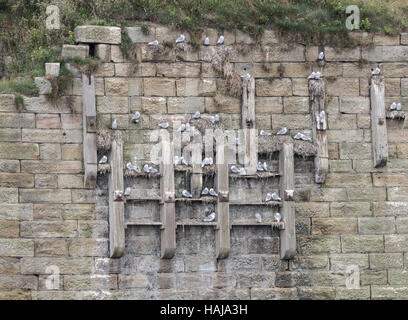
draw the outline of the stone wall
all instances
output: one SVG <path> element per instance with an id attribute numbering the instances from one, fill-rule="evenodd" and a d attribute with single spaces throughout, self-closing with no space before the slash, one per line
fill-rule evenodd
<path id="1" fill-rule="evenodd" d="M 256 128 L 274 133 L 285 125 L 293 137 L 298 131 L 311 135 L 311 115 L 309 109 L 307 77 L 312 71 L 320 71 L 326 81 L 328 99 L 325 108 L 328 118 L 329 173 L 324 185 L 315 184 L 313 158 L 295 157 L 297 255 L 292 261 L 279 259 L 279 233 L 266 226 L 242 227 L 234 226 L 231 231 L 231 252 L 227 259 L 215 260 L 215 229 L 208 227 L 177 227 L 177 253 L 172 260 L 160 259 L 160 229 L 156 226 L 129 226 L 126 230 L 126 248 L 121 259 L 109 259 L 108 176 L 99 174 L 96 190 L 83 188 L 81 79 L 78 71 L 63 97 L 54 102 L 45 96 L 25 98 L 25 111 L 16 112 L 13 95 L 0 95 L 0 299 L 273 299 L 383 299 L 408 298 L 407 254 L 408 246 L 408 133 L 404 121 L 387 119 L 389 157 L 387 167 L 377 169 L 372 167 L 369 84 L 372 69 L 379 66 L 385 79 L 386 108 L 394 101 L 401 102 L 404 111 L 408 111 L 408 34 L 389 37 L 377 35 L 372 39 L 374 46 L 346 49 L 324 48 L 326 63 L 323 67 L 317 61 L 319 47 L 282 43 L 272 31 L 266 31 L 261 45 L 241 32 L 225 33 L 224 48 L 231 50 L 229 62 L 238 76 L 250 73 L 256 80 Z M 140 168 L 145 162 L 157 140 L 154 133 L 159 122 L 181 120 L 198 110 L 207 118 L 218 112 L 224 129 L 241 129 L 241 98 L 223 95 L 225 80 L 214 69 L 214 55 L 220 47 L 215 45 L 218 36 L 216 31 L 208 30 L 210 45 L 194 51 L 188 43 L 156 52 L 146 43 L 153 40 L 173 42 L 180 34 L 161 26 L 151 26 L 148 36 L 137 27 L 128 30 L 134 44 L 135 61 L 124 58 L 116 38 L 96 45 L 95 52 L 102 62 L 95 76 L 98 127 L 109 127 L 115 118 L 125 138 L 124 163 L 131 161 Z M 250 183 L 230 182 L 230 197 L 263 197 L 267 188 L 277 188 L 277 180 L 271 180 L 268 185 L 256 180 Z M 159 219 L 159 204 L 150 202 L 126 203 L 125 218 Z M 158 194 L 159 184 L 154 179 L 127 178 L 124 185 Z M 203 210 L 201 205 L 177 204 L 177 217 L 200 216 Z M 59 289 L 48 290 L 50 266 L 57 266 L 60 272 Z M 346 286 L 351 266 L 358 266 L 359 288 L 350 289 Z M 231 207 L 231 220 L 253 213 L 253 207 Z M 182 191 L 185 175 L 176 174 L 176 192 Z M 142 112 L 141 120 L 136 125 L 129 119 L 136 110 Z M 277 156 L 272 156 L 265 159 L 272 168 L 277 168 Z M 267 207 L 259 210 L 265 215 L 272 214 Z M 358 32 L 357 37 L 369 37 Z"/>

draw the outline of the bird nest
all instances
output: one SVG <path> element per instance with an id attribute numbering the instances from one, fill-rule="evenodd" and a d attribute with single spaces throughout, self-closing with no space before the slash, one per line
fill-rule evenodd
<path id="1" fill-rule="evenodd" d="M 294 153 L 299 155 L 306 156 L 313 156 L 317 154 L 317 149 L 315 145 L 311 142 L 299 140 L 296 140 L 289 136 L 258 136 L 258 152 L 265 154 L 276 152 L 281 150 L 284 143 L 293 143 L 294 147 Z"/>
<path id="2" fill-rule="evenodd" d="M 103 175 L 109 173 L 111 169 L 109 163 L 105 163 L 103 164 L 98 164 L 98 169 L 97 167 L 98 173 L 99 174 Z"/>
<path id="3" fill-rule="evenodd" d="M 151 173 L 141 172 L 133 170 L 130 170 L 126 168 L 125 170 L 124 168 L 124 176 L 127 177 L 138 177 L 151 178 L 160 177 L 160 172 L 156 173 Z"/>
<path id="4" fill-rule="evenodd" d="M 111 149 L 112 141 L 114 134 L 111 129 L 100 128 L 99 130 L 98 128 L 96 135 L 96 139 L 97 149 L 101 150 L 108 151 Z"/>
<path id="5" fill-rule="evenodd" d="M 402 111 L 398 111 L 392 110 L 394 111 L 387 111 L 386 116 L 387 119 L 398 119 L 396 120 L 402 119 L 402 120 L 406 118 L 406 112 Z"/>

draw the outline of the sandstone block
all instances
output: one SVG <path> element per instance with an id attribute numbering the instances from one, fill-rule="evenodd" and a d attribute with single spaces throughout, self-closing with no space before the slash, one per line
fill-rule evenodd
<path id="1" fill-rule="evenodd" d="M 107 26 L 78 26 L 74 29 L 75 37 L 75 41 L 82 43 L 95 43 L 116 44 L 121 44 L 121 28 L 117 27 Z"/>
<path id="2" fill-rule="evenodd" d="M 83 59 L 88 57 L 89 53 L 89 46 L 87 45 L 72 45 L 64 44 L 62 48 L 62 50 L 61 54 L 62 58 L 69 58 L 78 57 Z"/>

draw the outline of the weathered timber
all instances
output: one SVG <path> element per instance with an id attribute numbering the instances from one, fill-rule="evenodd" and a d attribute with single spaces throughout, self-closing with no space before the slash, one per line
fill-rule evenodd
<path id="1" fill-rule="evenodd" d="M 161 139 L 161 146 L 160 169 L 161 174 L 160 187 L 160 193 L 162 200 L 160 206 L 160 215 L 162 224 L 161 231 L 161 257 L 165 259 L 170 259 L 174 256 L 176 248 L 176 234 L 175 211 L 175 197 L 174 174 L 174 148 L 173 144 L 170 140 L 168 132 L 162 129 L 160 133 Z"/>
<path id="2" fill-rule="evenodd" d="M 109 195 L 109 216 L 110 238 L 110 257 L 114 258 L 118 258 L 122 256 L 125 248 L 125 236 L 124 213 L 124 197 L 118 197 L 118 193 L 123 193 L 124 188 L 123 167 L 123 143 L 120 135 L 117 135 L 113 141 L 110 156 L 110 166 L 111 168 L 109 178 L 109 185 L 108 189 Z"/>
<path id="3" fill-rule="evenodd" d="M 317 151 L 314 162 L 315 166 L 315 183 L 324 183 L 328 172 L 328 146 L 326 128 L 327 130 L 327 122 L 324 108 L 325 100 L 325 81 L 322 79 L 313 79 L 309 81 L 309 101 L 312 114 L 312 132 L 314 144 L 316 145 Z"/>
<path id="4" fill-rule="evenodd" d="M 293 144 L 289 143 L 285 143 L 280 154 L 279 164 L 282 175 L 280 182 L 280 194 L 282 198 L 281 215 L 285 228 L 280 231 L 280 255 L 281 259 L 292 259 L 296 253 L 296 243 L 295 220 L 295 205 L 293 200 L 286 200 L 284 196 L 286 194 L 291 194 L 294 189 L 294 159 Z"/>
<path id="5" fill-rule="evenodd" d="M 387 129 L 386 124 L 385 97 L 385 90 L 384 77 L 380 76 L 373 76 L 371 80 L 370 96 L 371 100 L 371 121 L 372 135 L 373 157 L 373 163 L 374 167 L 383 167 L 387 164 L 388 154 Z"/>
<path id="6" fill-rule="evenodd" d="M 229 188 L 228 165 L 228 160 L 226 156 L 227 150 L 227 146 L 225 142 L 225 136 L 221 130 L 216 130 L 216 164 L 217 168 L 215 182 L 218 194 L 217 209 L 216 216 L 217 214 L 217 227 L 215 236 L 216 238 L 216 255 L 217 259 L 222 259 L 228 257 L 230 249 L 230 228 L 229 205 Z"/>
<path id="7" fill-rule="evenodd" d="M 202 173 L 203 173 L 201 164 L 202 162 L 202 136 L 198 130 L 193 130 L 193 139 L 191 147 L 191 160 L 192 164 L 191 185 L 191 192 L 194 198 L 198 198 L 200 197 L 203 184 L 203 177 Z"/>
<path id="8" fill-rule="evenodd" d="M 83 74 L 82 77 L 82 89 L 83 111 L 83 152 L 84 174 L 84 186 L 87 188 L 94 188 L 96 184 L 97 168 L 97 157 L 96 134 L 96 117 L 95 94 L 95 84 L 94 77 Z"/>
<path id="9" fill-rule="evenodd" d="M 256 174 L 256 170 L 258 154 L 257 149 L 257 133 L 255 129 L 255 80 L 252 76 L 250 79 L 244 79 L 242 87 L 243 87 L 242 102 L 242 121 L 244 149 L 244 155 L 243 159 L 245 168 L 247 174 L 250 175 Z"/>

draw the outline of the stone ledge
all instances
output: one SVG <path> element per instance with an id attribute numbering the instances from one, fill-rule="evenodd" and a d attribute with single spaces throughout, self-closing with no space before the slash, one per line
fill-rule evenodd
<path id="1" fill-rule="evenodd" d="M 121 44 L 121 28 L 117 27 L 103 26 L 79 26 L 74 29 L 75 35 L 75 41 L 79 43 L 96 43 L 117 44 Z"/>

